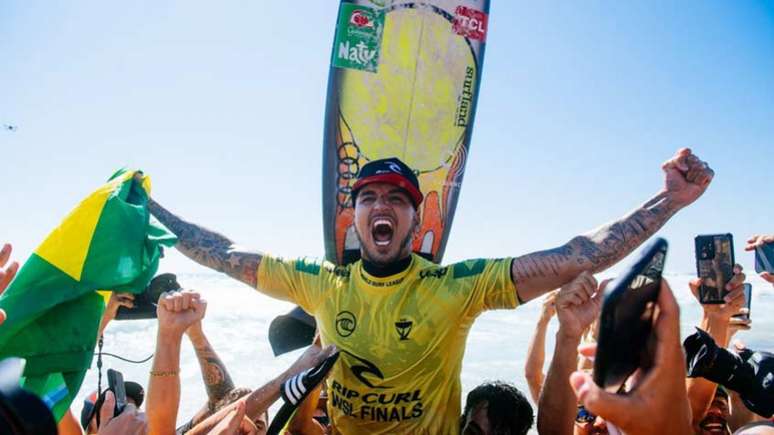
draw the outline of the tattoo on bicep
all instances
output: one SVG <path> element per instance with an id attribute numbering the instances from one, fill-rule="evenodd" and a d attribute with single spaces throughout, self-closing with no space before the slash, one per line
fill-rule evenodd
<path id="1" fill-rule="evenodd" d="M 200 363 L 203 377 L 208 397 L 211 403 L 219 402 L 229 392 L 234 389 L 234 385 L 225 366 L 213 349 L 208 345 L 195 350 Z"/>

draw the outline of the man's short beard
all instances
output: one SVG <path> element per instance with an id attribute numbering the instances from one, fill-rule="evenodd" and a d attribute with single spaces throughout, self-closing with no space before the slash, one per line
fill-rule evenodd
<path id="1" fill-rule="evenodd" d="M 361 258 L 362 258 L 378 266 L 385 266 L 402 259 L 402 255 L 406 247 L 410 246 L 413 240 L 414 227 L 409 231 L 403 241 L 401 242 L 400 247 L 394 258 L 390 258 L 384 261 L 380 261 L 368 254 L 366 247 L 356 227 L 355 228 L 355 233 L 361 248 Z"/>

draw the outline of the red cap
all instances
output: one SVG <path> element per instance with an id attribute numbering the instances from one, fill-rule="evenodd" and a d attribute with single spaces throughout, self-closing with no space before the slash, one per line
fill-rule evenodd
<path id="1" fill-rule="evenodd" d="M 358 175 L 358 178 L 352 189 L 353 206 L 356 199 L 357 194 L 361 188 L 369 184 L 376 183 L 384 183 L 393 185 L 402 189 L 408 193 L 415 207 L 418 208 L 423 199 L 423 195 L 420 190 L 417 177 L 410 168 L 397 158 L 390 158 L 370 162 L 363 166 Z"/>

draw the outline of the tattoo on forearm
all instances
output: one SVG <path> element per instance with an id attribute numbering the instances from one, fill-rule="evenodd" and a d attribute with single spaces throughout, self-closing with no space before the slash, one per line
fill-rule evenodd
<path id="1" fill-rule="evenodd" d="M 195 347 L 195 351 L 201 367 L 202 374 L 210 404 L 214 404 L 221 400 L 227 394 L 234 389 L 234 385 L 225 366 L 216 353 L 208 343 L 201 347 Z"/>
<path id="2" fill-rule="evenodd" d="M 573 247 L 565 244 L 564 246 L 524 256 L 517 259 L 513 264 L 514 275 L 520 279 L 530 279 L 549 276 L 559 276 L 561 273 L 562 265 L 570 261 L 573 254 Z"/>
<path id="3" fill-rule="evenodd" d="M 254 252 L 243 251 L 236 248 L 233 241 L 218 233 L 185 221 L 170 212 L 151 199 L 149 205 L 150 212 L 178 237 L 178 243 L 176 247 L 187 256 L 200 264 L 226 274 L 250 285 L 255 287 L 257 283 L 256 273 L 261 259 L 261 254 Z"/>
<path id="4" fill-rule="evenodd" d="M 576 237 L 566 244 L 558 248 L 525 255 L 514 260 L 512 270 L 514 281 L 518 284 L 531 279 L 566 277 L 586 270 L 598 272 L 611 266 L 625 257 L 661 228 L 677 210 L 664 195 L 658 195 L 622 220 L 604 226 L 588 234 Z"/>

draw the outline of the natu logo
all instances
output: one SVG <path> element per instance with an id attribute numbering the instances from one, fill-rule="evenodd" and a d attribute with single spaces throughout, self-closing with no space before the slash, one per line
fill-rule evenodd
<path id="1" fill-rule="evenodd" d="M 342 337 L 347 337 L 351 335 L 354 331 L 357 325 L 357 320 L 353 313 L 346 311 L 340 311 L 336 317 L 335 325 L 337 333 Z"/>
<path id="2" fill-rule="evenodd" d="M 384 14 L 383 10 L 347 3 L 341 5 L 334 44 L 332 64 L 336 67 L 372 72 L 377 72 L 379 55 L 384 24 Z"/>

